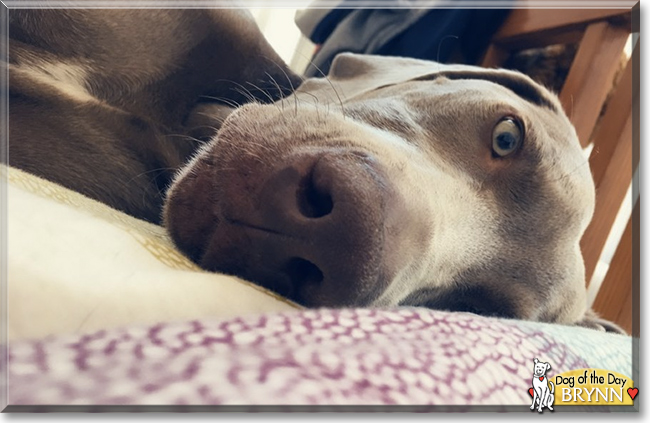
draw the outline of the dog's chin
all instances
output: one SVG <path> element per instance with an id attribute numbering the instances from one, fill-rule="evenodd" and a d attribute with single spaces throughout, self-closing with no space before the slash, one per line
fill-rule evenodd
<path id="1" fill-rule="evenodd" d="M 204 269 L 236 276 L 252 282 L 306 307 L 335 307 L 370 306 L 380 293 L 377 288 L 388 284 L 388 278 L 374 262 L 368 265 L 360 263 L 358 274 L 345 279 L 340 279 L 316 260 L 304 259 L 309 254 L 301 254 L 290 247 L 279 246 L 274 238 L 278 238 L 282 243 L 281 236 L 267 229 L 225 219 L 216 223 L 209 242 L 198 263 Z"/>

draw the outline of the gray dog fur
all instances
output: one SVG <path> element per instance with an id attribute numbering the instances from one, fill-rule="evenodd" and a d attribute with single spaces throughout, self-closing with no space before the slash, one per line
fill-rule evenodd
<path id="1" fill-rule="evenodd" d="M 166 201 L 165 222 L 179 247 L 205 268 L 240 275 L 309 306 L 423 306 L 621 331 L 616 326 L 598 319 L 586 304 L 584 264 L 578 243 L 594 212 L 594 183 L 575 132 L 556 97 L 521 73 L 467 66 L 450 66 L 412 59 L 342 54 L 335 59 L 328 78 L 307 79 L 294 95 L 275 105 L 250 104 L 233 112 L 216 135 L 177 176 Z M 504 117 L 512 117 L 522 124 L 525 138 L 516 152 L 505 157 L 495 157 L 492 147 L 492 131 Z M 300 202 L 313 203 L 308 210 Z"/>
<path id="2" fill-rule="evenodd" d="M 344 54 L 335 59 L 328 78 L 307 79 L 294 95 L 266 105 L 297 87 L 301 80 L 282 63 L 245 12 L 227 9 L 215 11 L 184 10 L 132 11 L 46 10 L 10 11 L 10 79 L 10 164 L 59 183 L 143 219 L 159 222 L 164 190 L 177 170 L 193 157 L 176 175 L 166 200 L 164 221 L 178 247 L 203 267 L 245 277 L 308 306 L 422 306 L 620 331 L 616 326 L 598 319 L 586 306 L 584 267 L 578 243 L 594 211 L 594 185 L 574 130 L 556 97 L 523 75 L 514 72 L 437 64 L 425 61 Z M 495 156 L 492 144 L 495 127 L 506 118 L 519 124 L 525 139 L 511 155 Z M 210 138 L 230 109 L 223 104 L 251 102 L 230 114 L 216 136 L 204 145 L 195 135 Z M 200 103 L 205 96 L 222 98 L 222 105 Z"/>

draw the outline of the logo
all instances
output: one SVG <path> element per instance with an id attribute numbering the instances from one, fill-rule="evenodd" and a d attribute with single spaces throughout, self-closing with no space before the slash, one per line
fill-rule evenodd
<path id="1" fill-rule="evenodd" d="M 541 362 L 538 358 L 535 357 L 532 384 L 532 388 L 530 388 L 529 393 L 532 389 L 533 400 L 530 409 L 533 410 L 537 407 L 537 412 L 542 413 L 545 406 L 548 410 L 553 411 L 553 404 L 555 399 L 554 395 L 555 389 L 553 382 L 549 381 L 545 374 L 551 369 L 550 363 Z"/>
<path id="2" fill-rule="evenodd" d="M 535 357 L 533 370 L 532 387 L 527 390 L 532 398 L 531 410 L 536 410 L 541 414 L 546 407 L 550 412 L 554 410 L 553 406 L 564 405 L 633 405 L 635 399 L 639 393 L 639 389 L 634 387 L 632 379 L 615 371 L 591 368 L 571 370 L 551 377 L 548 373 L 552 364 L 543 362 Z"/>

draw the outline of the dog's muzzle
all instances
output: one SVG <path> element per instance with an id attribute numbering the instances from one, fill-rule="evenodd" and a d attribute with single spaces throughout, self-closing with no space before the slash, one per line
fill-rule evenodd
<path id="1" fill-rule="evenodd" d="M 383 292 L 392 277 L 383 260 L 387 250 L 386 221 L 391 219 L 392 189 L 381 167 L 369 154 L 344 148 L 313 147 L 295 148 L 285 157 L 274 157 L 261 148 L 252 154 L 249 146 L 239 154 L 233 154 L 226 160 L 208 165 L 217 173 L 204 171 L 192 172 L 178 182 L 167 205 L 166 220 L 174 241 L 203 268 L 236 275 L 255 282 L 306 306 L 345 306 L 369 304 Z"/>

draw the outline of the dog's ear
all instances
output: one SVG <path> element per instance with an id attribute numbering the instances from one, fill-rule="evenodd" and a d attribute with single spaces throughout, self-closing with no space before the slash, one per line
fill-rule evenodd
<path id="1" fill-rule="evenodd" d="M 333 61 L 329 73 L 329 78 L 337 80 L 345 80 L 354 79 L 358 81 L 365 81 L 369 84 L 373 84 L 384 85 L 391 82 L 403 81 L 419 77 L 438 71 L 445 66 L 435 62 L 403 57 L 369 55 L 350 53 L 341 53 L 336 56 Z"/>
<path id="2" fill-rule="evenodd" d="M 538 358 L 534 358 L 534 364 L 536 364 L 540 361 L 539 360 Z"/>
<path id="3" fill-rule="evenodd" d="M 627 335 L 626 331 L 619 326 L 614 323 L 604 319 L 600 318 L 593 310 L 589 309 L 585 314 L 581 320 L 575 323 L 574 325 L 606 332 L 610 332 L 622 334 Z"/>
<path id="4" fill-rule="evenodd" d="M 410 58 L 368 55 L 349 53 L 341 53 L 335 57 L 330 68 L 327 78 L 320 77 L 307 79 L 296 92 L 305 92 L 318 97 L 320 103 L 327 102 L 335 104 L 382 87 L 393 85 L 436 73 L 447 66 L 434 62 Z"/>
<path id="5" fill-rule="evenodd" d="M 547 371 L 551 370 L 551 366 L 550 363 L 546 363 L 546 371 Z"/>

